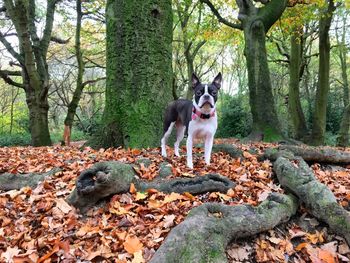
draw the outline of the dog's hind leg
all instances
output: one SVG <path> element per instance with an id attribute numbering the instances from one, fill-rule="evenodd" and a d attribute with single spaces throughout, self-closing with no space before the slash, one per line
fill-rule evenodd
<path id="1" fill-rule="evenodd" d="M 179 157 L 180 156 L 179 151 L 179 146 L 181 142 L 184 137 L 186 127 L 179 122 L 176 122 L 176 142 L 174 143 L 174 147 L 175 155 Z"/>
<path id="2" fill-rule="evenodd" d="M 172 131 L 173 127 L 175 123 L 176 122 L 169 122 L 171 123 L 166 123 L 164 126 L 164 134 L 161 140 L 161 147 L 162 155 L 163 157 L 167 157 L 166 148 L 166 144 L 167 140 L 169 137 Z"/>

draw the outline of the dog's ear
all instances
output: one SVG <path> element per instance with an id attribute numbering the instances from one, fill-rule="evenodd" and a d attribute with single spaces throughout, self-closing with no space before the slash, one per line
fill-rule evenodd
<path id="1" fill-rule="evenodd" d="M 214 79 L 212 83 L 213 84 L 219 89 L 221 88 L 222 76 L 221 71 Z"/>
<path id="2" fill-rule="evenodd" d="M 192 88 L 194 89 L 200 82 L 199 78 L 194 74 L 196 73 L 193 73 L 192 76 Z"/>

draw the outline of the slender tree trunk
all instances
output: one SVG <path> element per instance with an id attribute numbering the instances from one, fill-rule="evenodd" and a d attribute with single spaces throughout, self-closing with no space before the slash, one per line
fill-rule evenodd
<path id="1" fill-rule="evenodd" d="M 319 23 L 319 63 L 318 80 L 318 84 L 316 94 L 315 105 L 313 115 L 313 121 L 312 134 L 310 143 L 313 145 L 320 145 L 324 144 L 326 124 L 326 116 L 327 102 L 329 90 L 329 82 L 330 60 L 330 50 L 329 29 L 331 24 L 333 13 L 335 9 L 333 0 L 326 0 L 328 5 L 326 12 L 321 16 Z"/>
<path id="2" fill-rule="evenodd" d="M 14 104 L 19 93 L 19 89 L 16 89 L 16 92 L 13 88 L 11 91 L 11 99 L 10 116 L 10 129 L 9 133 L 12 134 L 13 128 L 14 112 Z M 15 95 L 14 93 L 15 91 Z"/>
<path id="3" fill-rule="evenodd" d="M 347 48 L 345 42 L 345 38 L 346 34 L 345 30 L 346 26 L 346 20 L 347 16 L 345 16 L 343 20 L 343 28 L 342 32 L 341 41 L 342 42 L 338 41 L 339 49 L 339 58 L 341 63 L 342 77 L 343 86 L 344 100 L 344 106 L 345 106 L 337 140 L 337 145 L 344 147 L 348 146 L 350 142 L 350 103 L 349 99 L 350 95 L 349 84 L 347 72 L 347 64 L 346 60 L 347 56 Z M 338 39 L 338 33 L 337 36 Z"/>
<path id="4" fill-rule="evenodd" d="M 77 18 L 76 22 L 75 43 L 75 50 L 78 67 L 78 71 L 76 83 L 76 87 L 74 91 L 72 99 L 68 106 L 68 111 L 64 123 L 65 126 L 64 131 L 63 138 L 65 145 L 69 146 L 70 142 L 71 132 L 72 127 L 77 108 L 84 88 L 83 82 L 84 66 L 83 58 L 80 41 L 81 37 L 81 31 L 82 11 L 82 7 L 81 0 L 77 0 L 76 2 Z"/>
<path id="5" fill-rule="evenodd" d="M 300 99 L 299 82 L 300 84 L 300 72 L 302 56 L 302 47 L 300 30 L 304 30 L 301 28 L 291 35 L 291 49 L 289 65 L 290 78 L 289 83 L 288 111 L 292 122 L 293 128 L 293 136 L 297 139 L 303 139 L 307 132 L 307 128 L 304 114 L 301 106 Z"/>
<path id="6" fill-rule="evenodd" d="M 107 72 L 106 95 L 106 104 L 103 118 L 105 126 L 100 134 L 100 140 L 95 139 L 95 147 L 99 146 L 108 147 L 114 146 L 135 147 L 146 147 L 158 145 L 161 137 L 162 131 L 164 109 L 172 97 L 172 11 L 171 0 L 146 0 L 142 1 L 134 0 L 125 1 L 119 0 L 108 0 L 106 12 L 107 20 Z"/>

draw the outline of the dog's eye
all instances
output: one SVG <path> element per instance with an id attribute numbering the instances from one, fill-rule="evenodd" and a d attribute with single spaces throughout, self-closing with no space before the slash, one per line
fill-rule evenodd
<path id="1" fill-rule="evenodd" d="M 211 95 L 212 93 L 212 96 L 216 96 L 217 94 L 217 92 L 216 91 L 212 91 Z"/>
<path id="2" fill-rule="evenodd" d="M 196 92 L 197 97 L 198 96 L 202 95 L 202 90 L 201 92 L 200 90 Z"/>

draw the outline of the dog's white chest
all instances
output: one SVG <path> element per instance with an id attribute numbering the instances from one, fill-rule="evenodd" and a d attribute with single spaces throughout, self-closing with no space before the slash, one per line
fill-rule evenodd
<path id="1" fill-rule="evenodd" d="M 217 128 L 217 117 L 215 116 L 208 119 L 204 119 L 198 118 L 194 120 L 193 120 L 189 123 L 188 134 L 191 134 L 193 138 L 199 139 L 201 138 L 205 138 L 209 136 L 214 136 L 215 133 Z"/>

